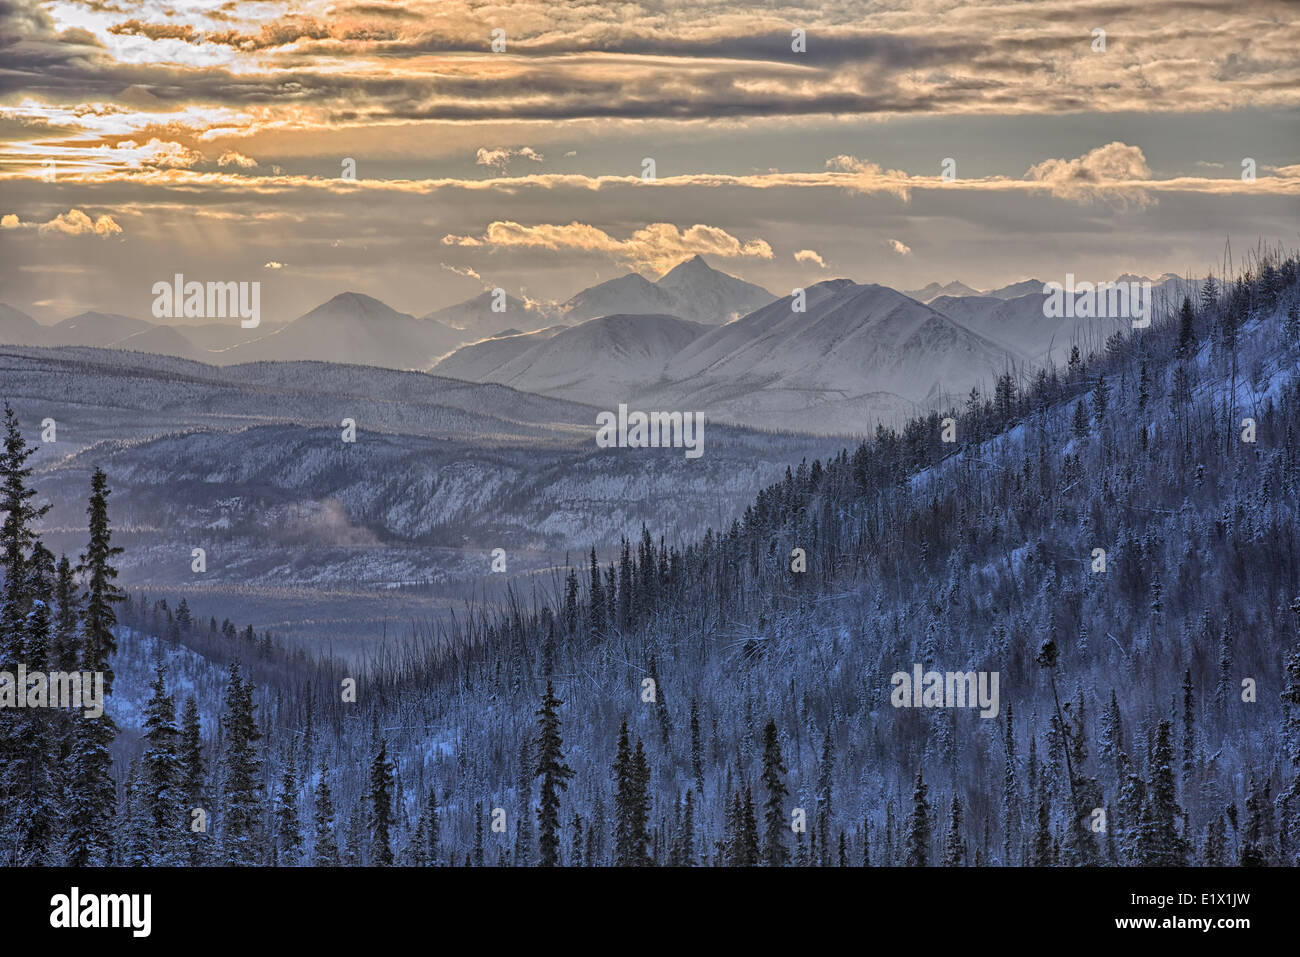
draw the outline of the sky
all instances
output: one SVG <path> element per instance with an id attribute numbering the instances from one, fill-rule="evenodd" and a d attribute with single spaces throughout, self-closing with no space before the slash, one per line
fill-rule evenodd
<path id="1" fill-rule="evenodd" d="M 1300 20 L 1295 3 L 1278 0 L 1088 0 L 964 3 L 947 0 L 800 3 L 399 0 L 388 2 L 240 0 L 0 0 L 0 300 L 48 322 L 91 309 L 149 318 L 156 281 L 261 281 L 263 316 L 288 321 L 342 291 L 360 291 L 417 316 L 497 287 L 526 300 L 559 302 L 584 287 L 636 270 L 652 278 L 693 254 L 777 294 L 837 276 L 909 289 L 956 280 L 984 290 L 1021 280 L 1108 279 L 1124 273 L 1201 275 L 1264 244 L 1300 245 Z"/>

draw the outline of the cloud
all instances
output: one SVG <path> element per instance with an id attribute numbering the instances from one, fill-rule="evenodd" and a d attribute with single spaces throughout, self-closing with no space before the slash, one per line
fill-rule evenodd
<path id="1" fill-rule="evenodd" d="M 225 167 L 229 165 L 236 165 L 243 168 L 250 168 L 258 166 L 257 161 L 252 158 L 238 152 L 231 150 L 223 153 L 219 156 L 217 162 L 219 167 Z"/>
<path id="2" fill-rule="evenodd" d="M 1116 141 L 1092 150 L 1077 159 L 1049 159 L 1034 165 L 1027 171 L 1025 179 L 1046 185 L 1054 196 L 1077 202 L 1087 202 L 1100 199 L 1122 205 L 1132 202 L 1141 207 L 1156 202 L 1142 186 L 1152 177 L 1141 148 Z"/>
<path id="3" fill-rule="evenodd" d="M 113 0 L 49 3 L 0 1 L 0 37 L 22 39 L 6 45 L 0 99 L 34 92 L 70 103 L 107 103 L 131 88 L 164 91 L 167 102 L 226 104 L 264 114 L 258 123 L 317 126 L 410 120 L 567 119 L 589 117 L 685 119 L 754 116 L 880 116 L 1099 113 L 1293 109 L 1298 100 L 1300 62 L 1293 54 L 1300 32 L 1288 0 L 1187 0 L 1162 6 L 1132 2 L 1035 4 L 998 0 L 973 5 L 951 0 L 880 4 L 862 0 L 790 5 L 809 34 L 806 53 L 791 52 L 789 12 L 731 0 L 715 0 L 699 11 L 681 4 L 630 0 L 609 14 L 592 5 L 515 0 L 509 4 L 510 58 L 487 53 L 487 28 L 496 6 L 465 0 L 402 0 L 402 4 L 252 3 L 134 4 Z M 1123 40 L 1098 57 L 1076 23 L 1097 15 Z M 305 7 L 316 16 L 287 13 Z"/>
<path id="4" fill-rule="evenodd" d="M 158 167 L 188 169 L 203 160 L 202 154 L 180 143 L 153 138 L 142 145 L 133 140 L 123 140 L 114 144 L 111 154 L 100 153 L 96 155 L 100 162 L 118 163 L 128 169 L 141 169 L 147 167 Z"/>
<path id="5" fill-rule="evenodd" d="M 493 149 L 479 148 L 476 155 L 476 164 L 498 169 L 504 171 L 511 160 L 516 157 L 540 163 L 544 160 L 544 155 L 527 146 L 517 148 L 497 148 Z"/>
<path id="6" fill-rule="evenodd" d="M 470 267 L 460 267 L 444 263 L 440 263 L 441 268 L 445 269 L 455 274 L 481 281 L 482 277 L 477 271 Z"/>
<path id="7" fill-rule="evenodd" d="M 16 214 L 7 214 L 0 218 L 0 229 L 36 229 L 40 235 L 57 235 L 74 236 L 93 235 L 103 238 L 122 234 L 122 230 L 111 215 L 103 214 L 94 219 L 82 211 L 74 208 L 45 223 L 22 222 Z"/>
<path id="8" fill-rule="evenodd" d="M 115 35 L 142 36 L 152 40 L 177 39 L 193 42 L 198 38 L 197 32 L 191 25 L 170 23 L 162 24 L 145 23 L 137 19 L 130 19 L 110 27 L 108 32 Z"/>
<path id="9" fill-rule="evenodd" d="M 719 227 L 697 224 L 683 230 L 671 223 L 654 223 L 636 231 L 626 240 L 617 239 L 599 228 L 576 221 L 566 225 L 550 224 L 527 226 L 511 221 L 493 221 L 481 237 L 449 235 L 443 236 L 443 244 L 473 247 L 525 247 L 607 253 L 629 264 L 663 271 L 696 254 L 727 258 L 754 258 L 770 260 L 772 256 L 771 246 L 761 238 L 744 242 Z"/>
<path id="10" fill-rule="evenodd" d="M 796 262 L 811 262 L 823 269 L 827 268 L 827 264 L 821 256 L 815 251 L 811 249 L 801 249 L 794 252 L 794 258 Z"/>
<path id="11" fill-rule="evenodd" d="M 838 154 L 825 162 L 826 169 L 834 172 L 851 174 L 859 184 L 850 187 L 850 191 L 867 192 L 888 192 L 896 195 L 905 202 L 910 201 L 909 174 L 900 170 L 885 170 L 877 164 L 845 154 Z"/>
<path id="12" fill-rule="evenodd" d="M 906 256 L 910 255 L 912 251 L 910 247 L 896 239 L 889 239 L 885 243 L 893 252 L 900 256 Z"/>

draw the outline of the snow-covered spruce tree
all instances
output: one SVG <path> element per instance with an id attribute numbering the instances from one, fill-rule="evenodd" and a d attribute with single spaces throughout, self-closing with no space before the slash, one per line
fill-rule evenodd
<path id="1" fill-rule="evenodd" d="M 179 749 L 179 758 L 181 769 L 182 823 L 185 833 L 185 857 L 188 864 L 195 867 L 205 862 L 209 848 L 209 839 L 206 830 L 195 830 L 194 810 L 200 810 L 207 814 L 206 787 L 206 763 L 204 758 L 200 716 L 196 699 L 191 694 L 186 700 L 181 719 Z"/>
<path id="2" fill-rule="evenodd" d="M 84 713 L 74 714 L 74 741 L 70 760 L 72 781 L 66 828 L 67 832 L 66 864 L 77 867 L 102 866 L 112 862 L 114 814 L 117 802 L 109 749 L 118 731 L 107 710 L 99 717 L 85 717 Z M 97 468 L 92 476 L 91 495 L 88 509 L 90 538 L 87 551 L 81 555 L 78 570 L 87 584 L 81 605 L 81 671 L 102 674 L 105 705 L 112 692 L 113 674 L 109 661 L 116 649 L 114 605 L 125 597 L 114 581 L 119 573 L 111 562 L 123 549 L 112 545 L 107 507 L 108 489 L 105 473 Z"/>
<path id="3" fill-rule="evenodd" d="M 930 856 L 931 826 L 931 812 L 927 797 L 928 788 L 923 779 L 922 772 L 918 770 L 913 795 L 913 807 L 909 817 L 906 838 L 906 865 L 916 867 L 928 867 Z"/>
<path id="4" fill-rule="evenodd" d="M 326 761 L 322 760 L 314 796 L 313 827 L 314 840 L 311 864 L 317 867 L 335 867 L 340 865 L 339 852 L 335 830 L 335 811 L 329 781 L 329 769 Z"/>
<path id="5" fill-rule="evenodd" d="M 1152 760 L 1150 791 L 1143 812 L 1144 822 L 1140 829 L 1138 848 L 1138 862 L 1144 866 L 1184 866 L 1187 862 L 1187 848 L 1176 821 L 1183 815 L 1177 799 L 1173 765 L 1172 724 L 1167 718 L 1159 722 Z"/>
<path id="6" fill-rule="evenodd" d="M 370 766 L 370 818 L 369 822 L 370 842 L 370 863 L 375 866 L 390 866 L 394 863 L 393 836 L 396 824 L 393 803 L 394 781 L 394 768 L 388 757 L 386 739 L 381 737 Z"/>
<path id="7" fill-rule="evenodd" d="M 763 731 L 763 765 L 762 778 L 766 794 L 764 813 L 764 832 L 763 861 L 766 866 L 781 867 L 788 863 L 789 851 L 785 838 L 788 827 L 784 810 L 784 801 L 788 794 L 784 776 L 788 772 L 781 753 L 777 727 L 774 720 L 769 719 Z"/>
<path id="8" fill-rule="evenodd" d="M 262 820 L 263 793 L 261 767 L 257 746 L 261 733 L 254 715 L 253 686 L 243 680 L 240 664 L 237 659 L 231 665 L 222 721 L 225 740 L 225 751 L 222 758 L 219 806 L 220 862 L 226 866 L 250 866 L 257 862 L 260 849 L 264 846 Z"/>
<path id="9" fill-rule="evenodd" d="M 567 789 L 568 783 L 574 772 L 564 761 L 561 727 L 558 711 L 562 702 L 554 693 L 552 682 L 548 679 L 541 705 L 537 712 L 538 725 L 536 774 L 542 778 L 540 802 L 538 809 L 538 840 L 541 866 L 552 867 L 559 865 L 560 792 Z"/>
<path id="10" fill-rule="evenodd" d="M 950 826 L 944 848 L 944 855 L 942 861 L 943 866 L 950 867 L 964 866 L 967 862 L 967 850 L 962 831 L 962 806 L 959 798 L 955 795 L 951 799 L 950 820 Z"/>
<path id="11" fill-rule="evenodd" d="M 18 713 L 14 760 L 10 767 L 13 779 L 15 802 L 13 814 L 18 840 L 17 861 L 23 865 L 57 864 L 57 837 L 62 815 L 61 798 L 50 756 L 58 744 L 62 714 L 48 708 L 27 708 Z M 30 610 L 24 623 L 25 639 L 23 658 L 30 670 L 46 671 L 51 659 L 52 625 L 52 597 L 55 573 L 53 556 L 38 540 L 33 546 L 27 564 L 27 593 L 30 597 Z"/>
<path id="12" fill-rule="evenodd" d="M 301 862 L 303 842 L 298 809 L 298 785 L 292 749 L 284 758 L 282 774 L 275 807 L 275 832 L 277 853 L 280 866 L 298 866 Z"/>
<path id="13" fill-rule="evenodd" d="M 155 677 L 144 715 L 146 749 L 143 757 L 140 777 L 141 795 L 148 823 L 149 849 L 149 863 L 158 866 L 175 866 L 183 860 L 186 820 L 183 770 L 180 759 L 180 732 L 176 726 L 174 699 L 166 692 L 166 670 L 161 661 L 156 664 Z"/>
<path id="14" fill-rule="evenodd" d="M 49 510 L 49 504 L 38 506 L 33 501 L 37 494 L 31 483 L 32 468 L 26 462 L 35 450 L 27 445 L 14 412 L 6 401 L 3 451 L 0 455 L 0 510 L 5 514 L 0 529 L 0 570 L 4 574 L 3 589 L 0 593 L 0 670 L 13 675 L 19 663 L 27 663 L 27 616 L 35 596 L 30 593 L 26 566 L 30 550 L 38 543 L 34 523 Z M 23 792 L 33 773 L 30 730 L 21 711 L 4 707 L 0 712 L 0 863 L 16 863 L 22 853 L 19 849 L 25 842 L 20 830 L 31 827 L 32 807 L 22 808 Z M 16 823 L 15 817 L 20 814 L 29 820 L 21 824 Z"/>

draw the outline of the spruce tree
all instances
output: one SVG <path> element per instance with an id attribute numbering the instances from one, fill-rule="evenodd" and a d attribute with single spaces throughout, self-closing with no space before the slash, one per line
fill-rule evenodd
<path id="1" fill-rule="evenodd" d="M 259 849 L 265 846 L 261 839 L 262 824 L 261 817 L 262 799 L 261 764 L 256 748 L 261 735 L 254 715 L 253 686 L 243 680 L 238 660 L 231 665 L 223 718 L 225 749 L 222 762 L 221 803 L 221 860 L 225 866 L 245 866 L 257 863 Z"/>
<path id="2" fill-rule="evenodd" d="M 764 813 L 764 837 L 763 860 L 767 867 L 784 867 L 789 861 L 789 850 L 785 839 L 786 825 L 784 802 L 789 793 L 784 779 L 787 769 L 782 757 L 775 720 L 769 719 L 764 729 L 763 736 L 764 747 L 762 780 L 767 794 Z"/>
<path id="3" fill-rule="evenodd" d="M 588 627 L 593 637 L 602 637 L 605 625 L 605 613 L 606 599 L 602 582 L 601 573 L 598 563 L 595 549 L 593 546 L 590 553 L 589 608 Z"/>
<path id="4" fill-rule="evenodd" d="M 201 723 L 196 698 L 191 694 L 186 700 L 182 713 L 180 731 L 179 757 L 181 768 L 181 792 L 184 803 L 183 808 L 182 823 L 187 833 L 186 843 L 188 863 L 193 867 L 202 863 L 206 847 L 206 833 L 193 830 L 195 809 L 207 810 L 204 791 L 206 770 L 201 733 Z"/>
<path id="5" fill-rule="evenodd" d="M 699 716 L 698 703 L 696 699 L 692 699 L 690 720 L 691 732 L 691 752 L 692 770 L 697 788 L 702 797 L 704 791 L 704 773 L 703 746 Z"/>
<path id="6" fill-rule="evenodd" d="M 1195 352 L 1197 343 L 1196 339 L 1193 308 L 1189 296 L 1184 296 L 1179 315 L 1179 330 L 1176 355 L 1181 359 L 1187 359 Z"/>
<path id="7" fill-rule="evenodd" d="M 171 866 L 181 863 L 184 838 L 183 825 L 185 820 L 182 765 L 179 757 L 180 735 L 176 725 L 174 699 L 166 692 L 166 668 L 160 661 L 156 666 L 151 698 L 146 706 L 144 724 L 147 747 L 143 758 L 142 779 L 142 797 L 146 810 L 151 848 L 151 862 L 161 866 Z"/>
<path id="8" fill-rule="evenodd" d="M 1072 432 L 1076 439 L 1085 439 L 1090 434 L 1089 418 L 1086 399 L 1081 397 L 1075 404 L 1072 419 Z"/>
<path id="9" fill-rule="evenodd" d="M 426 852 L 428 863 L 432 866 L 436 866 L 439 862 L 441 827 L 436 783 L 430 782 L 428 789 L 425 812 L 426 816 L 426 829 L 425 833 L 427 844 Z"/>
<path id="10" fill-rule="evenodd" d="M 1014 864 L 1015 849 L 1018 845 L 1021 827 L 1020 794 L 1017 770 L 1017 760 L 1014 736 L 1014 726 L 1013 705 L 1008 701 L 1004 738 L 1004 775 L 1002 797 L 1003 837 L 1003 866 L 1010 866 Z"/>
<path id="11" fill-rule="evenodd" d="M 538 838 L 541 866 L 552 867 L 559 865 L 560 792 L 568 788 L 568 780 L 575 773 L 563 760 L 561 728 L 558 710 L 562 702 L 553 692 L 552 682 L 548 680 L 541 707 L 536 713 L 538 718 L 537 759 L 536 775 L 542 778 L 541 796 L 538 811 Z"/>
<path id="12" fill-rule="evenodd" d="M 1099 429 L 1104 422 L 1108 407 L 1109 395 L 1109 387 L 1106 383 L 1104 375 L 1099 375 L 1092 394 L 1092 402 L 1094 421 Z"/>
<path id="13" fill-rule="evenodd" d="M 744 799 L 740 806 L 739 820 L 740 824 L 740 857 L 742 866 L 752 867 L 760 864 L 761 858 L 758 827 L 751 790 L 747 784 L 744 791 Z"/>
<path id="14" fill-rule="evenodd" d="M 652 809 L 652 801 L 650 793 L 650 772 L 642 741 L 638 739 L 632 756 L 631 767 L 632 801 L 630 806 L 629 831 L 629 845 L 632 863 L 637 866 L 648 866 L 651 862 L 650 856 L 647 846 L 650 841 L 649 825 Z"/>
<path id="15" fill-rule="evenodd" d="M 916 867 L 927 867 L 929 862 L 931 828 L 930 823 L 930 806 L 927 800 L 928 788 L 924 782 L 922 772 L 918 770 L 913 796 L 913 809 L 908 821 L 908 827 L 906 837 L 906 865 Z"/>
<path id="16" fill-rule="evenodd" d="M 298 787 L 293 753 L 291 749 L 285 757 L 279 792 L 275 810 L 277 847 L 279 862 L 282 866 L 298 866 L 301 862 L 303 838 L 301 831 L 298 807 Z"/>
<path id="17" fill-rule="evenodd" d="M 681 866 L 689 867 L 694 866 L 696 861 L 694 807 L 693 794 L 692 790 L 688 788 L 685 795 L 681 829 L 679 862 Z"/>
<path id="18" fill-rule="evenodd" d="M 370 767 L 369 780 L 370 810 L 371 864 L 375 866 L 391 866 L 394 862 L 392 834 L 396 824 L 393 803 L 394 781 L 394 766 L 388 761 L 386 740 L 381 737 Z"/>
<path id="19" fill-rule="evenodd" d="M 335 811 L 329 783 L 329 770 L 327 761 L 323 757 L 314 796 L 313 824 L 314 840 L 312 864 L 317 867 L 335 867 L 340 865 L 339 850 L 335 833 Z"/>
<path id="20" fill-rule="evenodd" d="M 620 726 L 615 763 L 612 768 L 615 792 L 615 858 L 618 866 L 632 866 L 635 862 L 632 847 L 632 808 L 635 798 L 635 789 L 632 777 L 632 755 L 627 721 L 625 717 Z"/>
<path id="21" fill-rule="evenodd" d="M 1186 866 L 1186 846 L 1177 824 L 1177 819 L 1183 815 L 1177 801 L 1173 767 L 1172 724 L 1167 718 L 1159 722 L 1152 759 L 1150 792 L 1144 810 L 1144 821 L 1139 838 L 1139 862 L 1144 866 Z"/>
<path id="22" fill-rule="evenodd" d="M 73 745 L 69 763 L 72 793 L 68 807 L 66 864 L 73 867 L 104 866 L 112 861 L 114 844 L 112 823 L 116 804 L 116 789 L 111 774 L 110 747 L 118 731 L 106 709 L 99 717 L 85 717 L 84 712 L 74 713 Z M 111 561 L 123 550 L 112 545 L 107 508 L 108 487 L 104 471 L 96 469 L 92 477 L 90 504 L 88 508 L 90 538 L 87 551 L 81 555 L 79 567 L 87 586 L 81 605 L 80 670 L 101 674 L 105 705 L 112 690 L 113 673 L 109 661 L 116 648 L 114 605 L 125 597 L 114 583 L 118 573 Z"/>
<path id="23" fill-rule="evenodd" d="M 27 659 L 27 618 L 34 596 L 28 591 L 29 581 L 26 566 L 29 552 L 38 544 L 34 525 L 51 507 L 32 504 L 37 493 L 30 483 L 32 468 L 25 463 L 35 450 L 27 445 L 13 410 L 5 403 L 5 436 L 0 461 L 0 509 L 5 515 L 0 527 L 0 566 L 4 579 L 0 599 L 0 671 L 14 676 L 19 662 L 39 670 L 45 663 L 33 666 Z M 10 847 L 25 840 L 16 832 L 30 828 L 34 810 L 26 792 L 39 755 L 31 754 L 30 719 L 19 710 L 0 707 L 0 817 L 0 840 L 5 848 L 3 863 L 9 863 Z M 25 694 L 27 689 L 18 689 L 17 694 Z M 16 816 L 26 819 L 15 824 Z"/>
<path id="24" fill-rule="evenodd" d="M 962 813 L 961 802 L 957 795 L 953 795 L 951 803 L 951 812 L 950 827 L 944 851 L 943 866 L 948 867 L 957 867 L 966 865 L 966 846 L 962 832 Z"/>
<path id="25" fill-rule="evenodd" d="M 1040 791 L 1037 814 L 1037 826 L 1034 833 L 1033 859 L 1034 867 L 1053 866 L 1055 862 L 1055 848 L 1050 823 L 1050 805 L 1047 791 L 1044 787 Z"/>
<path id="26" fill-rule="evenodd" d="M 473 866 L 480 867 L 484 866 L 485 857 L 483 835 L 483 813 L 481 804 L 475 804 L 475 841 L 473 853 Z"/>

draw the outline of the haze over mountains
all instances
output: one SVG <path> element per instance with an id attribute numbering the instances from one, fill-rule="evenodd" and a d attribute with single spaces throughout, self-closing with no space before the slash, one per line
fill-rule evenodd
<path id="1" fill-rule="evenodd" d="M 102 348 L 0 346 L 0 395 L 24 422 L 57 421 L 57 443 L 37 443 L 32 462 L 52 509 L 45 522 L 51 544 L 74 555 L 84 526 L 83 490 L 95 465 L 104 468 L 113 484 L 115 539 L 129 547 L 120 564 L 123 585 L 180 590 L 191 599 L 277 621 L 276 633 L 318 643 L 323 634 L 346 641 L 377 636 L 379 618 L 408 621 L 461 605 L 463 581 L 500 581 L 554 567 L 578 544 L 612 550 L 664 501 L 677 501 L 671 517 L 656 517 L 670 540 L 696 538 L 722 514 L 738 513 L 765 484 L 778 480 L 789 463 L 833 454 L 840 440 L 807 435 L 781 437 L 709 424 L 706 457 L 692 461 L 676 448 L 600 449 L 591 407 L 503 387 L 374 367 L 313 362 L 262 362 L 216 367 L 178 358 Z M 509 575 L 487 575 L 492 547 L 510 552 Z M 188 556 L 196 543 L 207 549 L 207 571 L 196 578 Z M 340 441 L 343 418 L 356 422 L 355 442 Z"/>
<path id="2" fill-rule="evenodd" d="M 1109 336 L 1129 329 L 1128 319 L 1051 319 L 1043 317 L 1043 282 L 1030 279 L 981 294 L 961 282 L 932 283 L 907 295 L 882 285 L 830 280 L 807 287 L 805 311 L 795 311 L 790 295 L 775 300 L 767 291 L 713 269 L 699 255 L 676 266 L 654 283 L 635 272 L 583 290 L 561 305 L 539 304 L 489 292 L 418 318 L 361 293 L 343 292 L 291 322 L 243 329 L 234 321 L 172 326 L 114 314 L 89 312 L 46 326 L 11 306 L 0 306 L 0 344 L 105 346 L 222 364 L 313 360 L 419 371 L 604 407 L 624 402 L 634 407 L 699 411 L 715 421 L 820 434 L 870 433 L 878 423 L 895 425 L 917 412 L 946 408 L 1005 371 L 1025 376 L 1053 361 L 1061 366 L 1075 345 L 1085 354 L 1100 350 Z M 1153 281 L 1153 295 L 1172 303 L 1196 291 L 1196 282 L 1167 274 Z"/>

